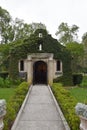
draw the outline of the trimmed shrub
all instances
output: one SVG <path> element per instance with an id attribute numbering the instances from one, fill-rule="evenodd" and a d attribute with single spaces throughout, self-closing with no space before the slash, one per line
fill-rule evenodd
<path id="1" fill-rule="evenodd" d="M 67 85 L 71 86 L 70 85 L 72 86 L 73 85 L 72 78 L 71 74 L 70 73 L 70 77 L 65 76 L 61 76 L 54 79 L 53 78 L 53 83 L 62 83 L 64 87 L 65 86 L 69 86 Z"/>
<path id="2" fill-rule="evenodd" d="M 5 117 L 4 120 L 5 125 L 4 126 L 4 130 L 10 130 L 15 118 L 16 118 L 16 114 L 15 110 L 12 106 L 12 104 L 8 103 L 7 106 L 7 112 Z"/>
<path id="3" fill-rule="evenodd" d="M 5 125 L 4 130 L 10 130 L 13 124 L 19 110 L 24 100 L 29 88 L 29 83 L 25 82 L 22 82 L 15 90 L 15 94 L 13 96 L 9 101 L 7 105 L 7 112 L 6 116 L 4 120 Z"/>
<path id="4" fill-rule="evenodd" d="M 83 78 L 82 74 L 73 74 L 73 84 L 75 85 L 79 85 L 82 81 Z"/>
<path id="5" fill-rule="evenodd" d="M 72 130 L 79 130 L 79 127 L 80 121 L 78 117 L 75 113 L 75 107 L 77 103 L 76 99 L 75 98 L 71 96 L 69 91 L 64 89 L 65 88 L 61 87 L 63 86 L 57 83 L 55 83 L 54 85 L 53 83 L 52 90 L 56 98 L 56 100 L 57 100 L 64 115 L 71 129 Z"/>

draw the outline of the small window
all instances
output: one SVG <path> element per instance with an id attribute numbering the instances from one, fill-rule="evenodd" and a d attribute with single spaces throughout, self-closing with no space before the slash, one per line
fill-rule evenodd
<path id="1" fill-rule="evenodd" d="M 39 38 L 42 38 L 43 37 L 42 33 L 39 33 Z"/>
<path id="2" fill-rule="evenodd" d="M 24 71 L 24 61 L 22 59 L 20 62 L 20 71 Z"/>
<path id="3" fill-rule="evenodd" d="M 61 63 L 58 59 L 57 63 L 57 67 L 56 70 L 59 71 L 61 71 Z"/>

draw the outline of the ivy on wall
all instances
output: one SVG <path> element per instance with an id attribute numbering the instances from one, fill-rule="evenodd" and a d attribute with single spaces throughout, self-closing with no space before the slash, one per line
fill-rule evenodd
<path id="1" fill-rule="evenodd" d="M 26 59 L 28 54 L 31 53 L 53 53 L 54 55 L 54 59 L 57 59 L 62 61 L 63 65 L 63 74 L 62 81 L 64 84 L 65 85 L 70 84 L 68 85 L 72 84 L 72 80 L 71 65 L 71 57 L 69 51 L 56 40 L 57 39 L 52 38 L 52 36 L 48 34 L 46 30 L 38 29 L 39 30 L 35 30 L 37 31 L 27 39 L 24 40 L 21 44 L 17 44 L 15 47 L 10 50 L 10 67 L 9 71 L 10 73 L 10 77 L 14 79 L 18 78 L 18 61 L 21 59 Z M 39 51 L 39 43 L 42 43 L 42 49 L 43 47 L 42 51 Z M 38 37 L 38 34 L 41 33 L 43 34 L 43 37 L 41 38 Z"/>

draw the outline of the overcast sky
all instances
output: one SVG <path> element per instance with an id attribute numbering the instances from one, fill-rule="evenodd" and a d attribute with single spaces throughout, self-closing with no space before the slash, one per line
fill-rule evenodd
<path id="1" fill-rule="evenodd" d="M 81 36 L 86 32 L 87 32 L 87 0 L 0 0 L 0 6 L 5 9 L 9 12 L 13 19 L 17 17 L 17 18 L 22 19 L 29 24 L 29 23 L 36 22 L 42 23 L 46 25 L 47 29 L 52 36 L 55 37 L 55 32 L 56 34 L 57 29 L 61 22 L 65 22 L 68 23 L 69 26 L 72 26 L 74 24 L 78 26 L 79 26 L 79 31 L 78 35 L 80 36 L 79 40 L 80 38 L 81 40 Z"/>

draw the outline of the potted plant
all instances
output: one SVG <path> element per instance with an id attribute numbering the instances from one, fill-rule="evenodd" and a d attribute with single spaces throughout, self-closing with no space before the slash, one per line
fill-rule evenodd
<path id="1" fill-rule="evenodd" d="M 77 105 L 75 107 L 76 114 L 79 116 L 81 122 L 80 125 L 80 129 L 83 130 L 87 130 L 87 105 L 82 103 L 77 103 Z"/>

